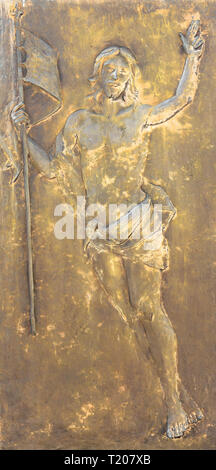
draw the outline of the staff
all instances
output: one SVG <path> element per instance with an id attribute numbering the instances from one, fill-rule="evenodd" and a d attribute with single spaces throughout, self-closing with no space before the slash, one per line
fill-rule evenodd
<path id="1" fill-rule="evenodd" d="M 29 174 L 28 159 L 29 153 L 27 140 L 26 123 L 22 123 L 20 126 L 20 137 L 22 152 L 23 161 L 24 183 L 25 198 L 26 212 L 26 227 L 27 239 L 28 273 L 28 284 L 30 304 L 30 317 L 31 331 L 32 335 L 36 335 L 35 309 L 34 290 L 33 260 L 32 247 L 31 220 L 31 205 L 30 201 L 29 178 Z M 17 66 L 18 90 L 19 98 L 19 102 L 24 104 L 24 97 L 23 74 L 22 68 L 21 43 L 21 18 L 24 13 L 23 8 L 23 2 L 16 3 L 15 9 L 13 14 L 15 18 L 16 44 Z"/>

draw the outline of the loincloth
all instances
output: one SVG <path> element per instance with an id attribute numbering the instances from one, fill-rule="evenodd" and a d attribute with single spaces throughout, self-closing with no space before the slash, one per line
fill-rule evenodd
<path id="1" fill-rule="evenodd" d="M 153 198 L 147 193 L 145 200 L 137 204 L 124 215 L 114 222 L 105 227 L 97 226 L 94 232 L 94 236 L 87 240 L 85 245 L 86 253 L 91 260 L 100 253 L 111 253 L 119 255 L 124 259 L 133 262 L 139 261 L 148 266 L 161 270 L 167 269 L 169 265 L 169 250 L 168 243 L 164 235 L 169 224 L 176 212 L 174 207 L 164 190 L 158 186 L 150 184 L 153 188 Z"/>

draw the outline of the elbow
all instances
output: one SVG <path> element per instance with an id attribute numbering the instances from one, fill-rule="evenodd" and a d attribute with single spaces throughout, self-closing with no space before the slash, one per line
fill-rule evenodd
<path id="1" fill-rule="evenodd" d="M 186 93 L 185 94 L 182 101 L 183 101 L 183 102 L 185 106 L 191 104 L 194 98 L 194 96 L 195 94 L 190 91 L 189 91 Z"/>
<path id="2" fill-rule="evenodd" d="M 185 89 L 183 93 L 179 94 L 176 95 L 177 101 L 178 101 L 178 105 L 183 107 L 192 103 L 194 99 L 196 92 L 196 87 L 187 87 L 189 88 Z"/>
<path id="3" fill-rule="evenodd" d="M 173 114 L 174 117 L 177 113 L 181 112 L 185 107 L 192 103 L 194 97 L 193 97 L 192 93 L 188 92 L 190 93 L 185 93 L 181 95 L 176 95 L 176 104 Z"/>
<path id="4" fill-rule="evenodd" d="M 56 175 L 53 173 L 50 174 L 46 177 L 50 180 L 56 179 Z"/>
<path id="5" fill-rule="evenodd" d="M 43 172 L 45 177 L 50 180 L 54 179 L 56 178 L 56 174 L 54 170 L 51 165 L 50 165 L 45 172 Z"/>

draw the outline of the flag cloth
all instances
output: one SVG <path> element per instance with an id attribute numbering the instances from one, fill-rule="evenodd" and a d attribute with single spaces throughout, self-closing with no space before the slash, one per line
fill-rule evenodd
<path id="1" fill-rule="evenodd" d="M 24 97 L 26 110 L 29 115 L 32 126 L 38 125 L 54 115 L 62 106 L 58 65 L 58 53 L 50 45 L 27 30 L 22 29 L 22 50 Z M 0 3 L 1 22 L 0 23 L 0 76 L 1 92 L 0 101 L 1 112 L 0 127 L 0 166 L 3 170 L 7 170 L 10 166 L 14 168 L 14 176 L 19 174 L 22 163 L 18 152 L 15 132 L 10 118 L 10 114 L 15 104 L 17 104 L 17 77 L 14 71 L 16 67 L 15 54 L 15 34 L 13 21 L 4 3 Z"/>
<path id="2" fill-rule="evenodd" d="M 4 0 L 0 0 L 0 86 L 1 90 L 0 97 L 0 107 L 1 111 L 0 118 L 0 169 L 4 171 L 8 171 L 8 168 L 13 167 L 14 171 L 14 175 L 18 174 L 20 170 L 20 156 L 16 146 L 17 142 L 13 125 L 10 118 L 10 115 L 12 108 L 16 102 L 17 93 L 16 89 L 17 87 L 15 73 L 14 74 L 15 62 L 14 58 L 15 56 L 15 36 L 13 19 L 10 15 L 10 4 Z"/>
<path id="3" fill-rule="evenodd" d="M 62 104 L 60 88 L 60 83 L 58 65 L 58 53 L 50 45 L 27 30 L 22 29 L 23 43 L 23 75 L 25 98 L 26 109 L 30 117 L 31 124 L 35 125 L 40 123 L 52 116 L 60 109 Z"/>

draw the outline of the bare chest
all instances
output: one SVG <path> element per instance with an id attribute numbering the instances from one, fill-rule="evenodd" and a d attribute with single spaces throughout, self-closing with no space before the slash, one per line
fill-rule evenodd
<path id="1" fill-rule="evenodd" d="M 111 151 L 118 151 L 125 147 L 132 147 L 136 146 L 139 147 L 144 140 L 144 136 L 142 132 L 141 123 L 139 123 L 135 116 L 133 116 L 122 118 L 109 118 L 102 116 L 89 116 L 82 124 L 80 130 L 79 141 L 82 148 L 88 151 L 100 149 L 104 145 L 108 145 Z"/>

